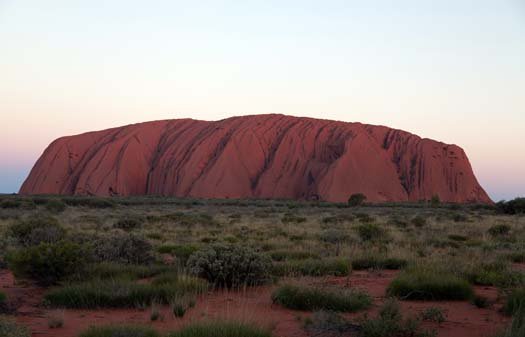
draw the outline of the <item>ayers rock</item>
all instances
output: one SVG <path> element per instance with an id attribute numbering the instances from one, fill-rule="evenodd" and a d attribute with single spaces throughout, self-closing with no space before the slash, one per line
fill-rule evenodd
<path id="1" fill-rule="evenodd" d="M 315 199 L 338 202 L 346 201 L 352 193 L 364 193 L 370 201 L 410 201 L 427 200 L 436 195 L 446 202 L 492 202 L 475 177 L 465 152 L 460 147 L 422 138 L 406 132 L 385 127 L 272 114 L 234 117 L 218 121 L 205 121 L 186 119 L 155 121 L 60 138 L 50 145 L 39 159 L 21 188 L 20 194 L 50 194 L 110 196 L 153 195 L 205 198 L 274 198 Z"/>

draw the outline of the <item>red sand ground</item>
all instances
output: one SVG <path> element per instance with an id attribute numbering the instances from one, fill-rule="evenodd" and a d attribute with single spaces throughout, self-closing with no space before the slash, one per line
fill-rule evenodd
<path id="1" fill-rule="evenodd" d="M 116 323 L 149 324 L 162 331 L 175 330 L 190 322 L 207 318 L 227 318 L 251 322 L 271 328 L 275 337 L 299 337 L 308 336 L 302 328 L 302 323 L 299 317 L 306 317 L 310 313 L 288 310 L 273 304 L 270 298 L 272 287 L 259 287 L 240 292 L 230 292 L 216 291 L 201 297 L 194 308 L 190 309 L 183 319 L 174 317 L 170 312 L 168 307 L 161 307 L 163 321 L 150 323 L 150 309 L 142 310 L 63 310 L 64 327 L 50 330 L 47 325 L 49 315 L 57 311 L 47 309 L 41 306 L 43 289 L 16 284 L 12 274 L 2 269 L 0 273 L 0 286 L 17 308 L 17 318 L 18 322 L 30 327 L 34 336 L 73 337 L 91 325 L 102 325 Z M 489 337 L 508 323 L 509 319 L 500 313 L 501 301 L 495 288 L 491 287 L 475 287 L 476 293 L 487 297 L 494 304 L 488 309 L 479 309 L 467 302 L 427 302 L 405 301 L 401 302 L 403 312 L 407 315 L 415 315 L 425 308 L 434 306 L 444 309 L 448 319 L 443 324 L 432 323 L 424 323 L 424 327 L 437 329 L 439 337 Z M 367 313 L 373 317 L 384 300 L 385 289 L 396 273 L 391 271 L 373 272 L 353 272 L 351 276 L 342 278 L 304 279 L 305 282 L 331 284 L 366 289 L 374 299 L 374 305 Z M 362 312 L 345 316 L 356 318 L 363 316 Z"/>
<path id="2" fill-rule="evenodd" d="M 371 202 L 428 200 L 435 195 L 448 202 L 492 202 L 475 177 L 466 154 L 460 147 L 422 138 L 407 132 L 386 127 L 279 115 L 257 115 L 230 118 L 214 122 L 185 119 L 148 122 L 58 139 L 51 144 L 37 162 L 20 190 L 20 194 L 69 194 L 106 196 L 153 195 L 206 198 L 271 198 L 310 199 L 343 202 L 353 193 L 364 193 Z"/>

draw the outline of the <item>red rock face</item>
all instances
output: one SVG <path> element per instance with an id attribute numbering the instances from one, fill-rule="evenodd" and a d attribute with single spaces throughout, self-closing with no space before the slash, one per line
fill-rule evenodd
<path id="1" fill-rule="evenodd" d="M 148 122 L 57 139 L 44 151 L 21 188 L 20 194 L 113 195 L 156 195 L 205 198 L 271 198 L 316 199 L 328 201 L 346 201 L 352 193 L 364 193 L 369 201 L 417 201 L 438 195 L 442 201 L 491 203 L 490 199 L 476 180 L 465 152 L 459 147 L 421 138 L 406 132 L 385 127 L 278 115 L 257 115 L 230 118 L 214 122 L 185 119 Z"/>

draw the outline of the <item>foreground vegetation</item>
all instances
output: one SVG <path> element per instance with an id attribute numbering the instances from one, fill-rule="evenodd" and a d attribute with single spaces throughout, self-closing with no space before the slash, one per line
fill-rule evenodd
<path id="1" fill-rule="evenodd" d="M 371 305 L 371 296 L 342 284 L 326 286 L 318 284 L 332 278 L 343 278 L 362 271 L 390 270 L 396 275 L 383 296 L 403 301 L 453 300 L 470 302 L 481 308 L 492 305 L 474 292 L 476 285 L 496 287 L 502 299 L 505 314 L 514 317 L 514 331 L 522 326 L 519 314 L 525 303 L 525 275 L 512 264 L 525 263 L 525 210 L 522 198 L 493 206 L 441 204 L 439 200 L 417 203 L 370 205 L 355 196 L 350 203 L 296 202 L 281 200 L 196 200 L 168 198 L 102 198 L 41 196 L 35 197 L 1 196 L 0 201 L 0 268 L 9 268 L 19 280 L 35 283 L 46 288 L 43 305 L 53 308 L 146 308 L 161 305 L 170 306 L 175 317 L 183 316 L 206 291 L 225 289 L 232 291 L 266 284 L 274 289 L 272 299 L 279 306 L 302 311 L 317 312 L 309 329 L 325 319 L 366 336 L 389 336 L 386 330 L 397 331 L 396 336 L 426 334 L 422 329 L 409 330 L 409 326 L 416 326 L 419 318 L 401 318 L 397 302 L 392 302 L 376 317 L 361 321 L 343 321 L 329 313 L 363 311 Z M 208 330 L 221 331 L 212 323 L 177 332 L 172 336 L 198 336 Z M 120 329 L 115 326 L 86 331 L 87 336 L 112 336 L 108 329 Z M 246 328 L 232 324 L 224 326 L 225 336 L 236 336 Z M 150 336 L 148 331 L 135 327 L 123 327 L 138 330 L 129 336 Z M 269 332 L 255 329 L 247 335 L 266 336 Z M 0 292 L 0 308 L 6 305 L 7 297 Z"/>

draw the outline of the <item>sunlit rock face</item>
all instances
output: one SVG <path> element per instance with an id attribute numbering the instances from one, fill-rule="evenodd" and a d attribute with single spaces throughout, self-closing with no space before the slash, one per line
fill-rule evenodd
<path id="1" fill-rule="evenodd" d="M 446 144 L 387 127 L 280 115 L 255 115 L 230 118 L 213 122 L 188 119 L 154 121 L 60 138 L 50 144 L 33 168 L 20 190 L 20 194 L 49 194 L 109 196 L 154 195 L 205 198 L 282 198 L 333 201 L 337 202 L 346 201 L 351 194 L 362 193 L 372 202 L 428 200 L 437 194 L 442 201 L 491 203 L 490 199 L 477 181 L 465 152 L 459 146 Z"/>

